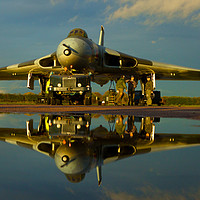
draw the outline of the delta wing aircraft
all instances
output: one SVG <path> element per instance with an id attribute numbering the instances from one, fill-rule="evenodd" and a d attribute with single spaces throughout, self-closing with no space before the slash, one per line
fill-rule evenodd
<path id="1" fill-rule="evenodd" d="M 128 79 L 132 75 L 134 75 L 136 80 L 140 80 L 143 89 L 147 76 L 151 76 L 155 87 L 155 80 L 200 80 L 200 69 L 195 69 L 152 61 L 135 57 L 104 47 L 104 29 L 102 25 L 98 44 L 95 43 L 90 39 L 85 31 L 79 28 L 73 29 L 63 41 L 58 46 L 56 52 L 40 58 L 33 60 L 0 68 L 0 80 L 27 80 L 27 88 L 34 90 L 34 80 L 38 79 L 43 93 L 46 87 L 46 83 L 49 79 L 49 75 L 53 73 L 58 74 L 69 72 L 87 74 L 91 75 L 93 81 L 103 86 L 105 84 L 110 80 L 115 80 L 122 75 L 125 75 Z"/>

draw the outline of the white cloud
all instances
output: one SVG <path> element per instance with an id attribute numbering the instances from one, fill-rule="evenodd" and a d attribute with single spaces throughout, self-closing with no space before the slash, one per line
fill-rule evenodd
<path id="1" fill-rule="evenodd" d="M 68 20 L 69 23 L 73 23 L 74 22 L 78 19 L 78 15 L 77 15 L 73 17 Z"/>
<path id="2" fill-rule="evenodd" d="M 103 1 L 105 3 L 108 1 L 106 0 L 85 0 L 86 3 L 96 2 L 100 2 Z"/>
<path id="3" fill-rule="evenodd" d="M 191 20 L 195 25 L 199 26 L 200 20 L 200 13 L 196 15 L 194 15 L 191 19 Z"/>
<path id="4" fill-rule="evenodd" d="M 164 0 L 166 1 L 160 0 L 120 0 L 119 3 L 120 7 L 109 16 L 109 21 L 113 21 L 117 19 L 122 19 L 126 20 L 132 18 L 140 16 L 145 17 L 145 19 L 144 23 L 150 25 L 159 24 L 176 19 L 181 19 L 188 20 L 188 18 L 193 21 L 197 19 L 200 19 L 200 0 L 191 0 L 193 1 L 185 0 Z"/>
<path id="5" fill-rule="evenodd" d="M 163 37 L 160 37 L 156 40 L 152 40 L 151 43 L 154 44 L 155 44 L 161 41 L 161 40 L 165 40 L 164 39 Z"/>
<path id="6" fill-rule="evenodd" d="M 65 0 L 50 0 L 51 5 L 54 6 L 59 3 L 63 2 Z"/>
<path id="7" fill-rule="evenodd" d="M 105 9 L 104 13 L 105 15 L 109 13 L 110 13 L 110 12 L 112 8 L 109 4 Z"/>
<path id="8" fill-rule="evenodd" d="M 97 0 L 86 0 L 86 3 L 95 2 L 99 1 Z"/>

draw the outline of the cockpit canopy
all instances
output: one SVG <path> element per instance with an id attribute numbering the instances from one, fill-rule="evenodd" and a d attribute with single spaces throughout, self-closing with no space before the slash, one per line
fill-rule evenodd
<path id="1" fill-rule="evenodd" d="M 76 28 L 71 31 L 70 32 L 68 36 L 67 37 L 76 36 L 85 37 L 83 38 L 88 38 L 88 36 L 86 32 L 86 31 L 83 30 L 79 28 Z"/>

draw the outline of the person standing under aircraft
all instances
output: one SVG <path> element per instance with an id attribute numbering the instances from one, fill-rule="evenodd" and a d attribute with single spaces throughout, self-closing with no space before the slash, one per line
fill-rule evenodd
<path id="1" fill-rule="evenodd" d="M 129 105 L 133 106 L 134 102 L 135 94 L 135 89 L 137 86 L 137 84 L 135 80 L 134 81 L 134 76 L 131 76 L 131 79 L 127 81 L 128 85 L 128 105 L 131 106 Z"/>
<path id="2" fill-rule="evenodd" d="M 125 104 L 123 99 L 124 95 L 124 89 L 125 89 L 127 93 L 127 88 L 125 80 L 125 76 L 123 74 L 120 79 L 119 79 L 116 84 L 116 88 L 118 95 L 117 93 L 115 104 L 118 105 L 122 105 L 120 104 L 124 105 Z"/>
<path id="3" fill-rule="evenodd" d="M 151 98 L 153 91 L 153 82 L 152 82 L 150 77 L 147 77 L 147 81 L 145 85 L 145 93 L 147 102 L 146 100 L 146 102 L 147 106 L 151 106 L 152 104 L 152 96 Z"/>

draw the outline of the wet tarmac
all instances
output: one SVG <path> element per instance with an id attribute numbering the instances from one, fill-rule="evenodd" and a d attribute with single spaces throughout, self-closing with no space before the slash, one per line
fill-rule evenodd
<path id="1" fill-rule="evenodd" d="M 1 111 L 10 110 L 10 113 L 0 113 L 0 157 L 1 163 L 0 167 L 1 175 L 0 183 L 1 199 L 14 200 L 36 200 L 73 199 L 83 199 L 90 200 L 136 199 L 140 200 L 149 199 L 177 200 L 182 199 L 199 199 L 200 183 L 199 157 L 200 143 L 200 121 L 196 120 L 183 118 L 183 116 L 198 117 L 199 108 L 142 107 L 70 106 L 1 106 Z M 180 115 L 180 117 L 151 117 L 147 115 L 143 117 L 137 116 L 135 112 L 145 115 L 145 113 L 157 114 Z M 99 112 L 119 112 L 120 114 L 103 114 Z M 23 113 L 24 109 L 33 111 Z M 133 113 L 124 115 L 120 112 Z M 41 110 L 46 113 L 40 114 Z M 11 110 L 16 110 L 12 114 Z M 81 114 L 81 110 L 86 111 Z"/>
<path id="2" fill-rule="evenodd" d="M 144 116 L 165 117 L 169 117 L 188 118 L 200 120 L 200 107 L 175 107 L 161 106 L 163 107 L 153 106 L 148 107 L 142 106 L 88 106 L 83 106 L 77 105 L 73 106 L 65 105 L 14 105 L 0 105 L 0 112 L 3 113 L 37 113 L 55 113 L 59 114 L 66 113 L 87 113 L 85 112 L 90 113 L 113 114 L 134 115 L 140 116 Z"/>

